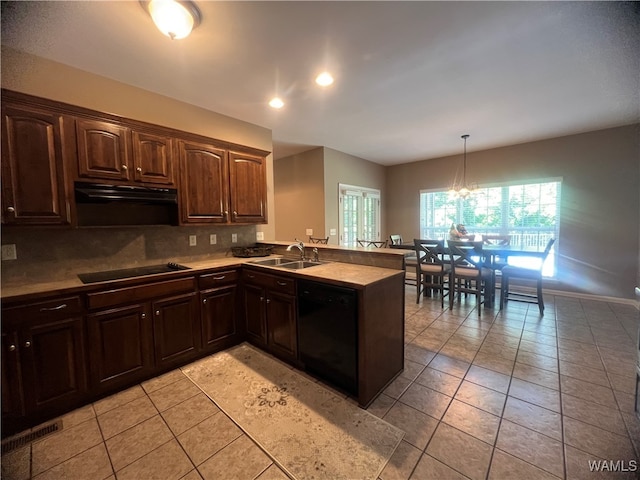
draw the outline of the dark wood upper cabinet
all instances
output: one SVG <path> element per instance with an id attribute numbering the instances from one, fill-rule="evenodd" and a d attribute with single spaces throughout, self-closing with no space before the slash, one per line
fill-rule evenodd
<path id="1" fill-rule="evenodd" d="M 2 89 L 2 223 L 27 225 L 78 224 L 74 190 L 74 181 L 170 188 L 178 189 L 180 224 L 245 224 L 266 223 L 266 157 L 269 153 L 262 150 L 83 108 Z"/>
<path id="2" fill-rule="evenodd" d="M 128 180 L 132 178 L 130 171 L 130 133 L 128 128 L 112 123 L 103 121 L 78 118 L 76 122 L 76 129 L 78 152 L 78 172 L 80 177 L 116 180 Z"/>
<path id="3" fill-rule="evenodd" d="M 266 223 L 266 158 L 227 150 L 214 144 L 209 144 L 179 141 L 178 149 L 180 158 L 181 182 L 181 223 Z"/>
<path id="4" fill-rule="evenodd" d="M 211 145 L 201 143 L 178 141 L 178 147 L 181 175 L 180 201 L 181 202 L 181 223 L 226 223 L 228 218 L 228 183 L 227 154 L 225 150 Z"/>
<path id="5" fill-rule="evenodd" d="M 229 151 L 230 204 L 232 214 L 231 221 L 238 223 L 266 223 L 266 163 L 265 158 Z"/>
<path id="6" fill-rule="evenodd" d="M 71 219 L 66 169 L 69 145 L 73 143 L 72 120 L 62 114 L 35 107 L 19 104 L 3 98 L 2 109 L 2 222 L 6 224 L 38 225 L 69 224 Z"/>
<path id="7" fill-rule="evenodd" d="M 142 132 L 132 130 L 133 157 L 134 177 L 136 181 L 142 182 L 171 185 L 175 183 L 174 175 L 173 154 L 173 143 L 172 139 L 166 136 Z"/>

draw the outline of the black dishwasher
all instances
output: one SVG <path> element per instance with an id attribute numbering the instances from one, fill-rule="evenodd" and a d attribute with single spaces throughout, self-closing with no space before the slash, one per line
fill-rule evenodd
<path id="1" fill-rule="evenodd" d="M 305 370 L 354 395 L 358 395 L 357 355 L 357 297 L 356 290 L 307 281 L 298 281 L 298 347 L 300 360 L 304 363 Z"/>

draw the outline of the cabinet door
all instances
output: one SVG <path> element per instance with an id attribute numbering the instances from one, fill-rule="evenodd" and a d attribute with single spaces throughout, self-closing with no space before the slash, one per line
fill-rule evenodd
<path id="1" fill-rule="evenodd" d="M 17 331 L 2 332 L 2 361 L 0 365 L 2 374 L 2 390 L 1 394 L 2 398 L 2 417 L 3 423 L 7 420 L 21 417 L 25 414 L 23 398 L 23 392 L 22 377 L 20 369 L 18 342 Z"/>
<path id="2" fill-rule="evenodd" d="M 210 351 L 215 351 L 235 342 L 238 332 L 236 327 L 237 301 L 237 285 L 230 285 L 201 292 L 201 311 L 202 333 L 202 344 L 204 348 Z"/>
<path id="3" fill-rule="evenodd" d="M 181 170 L 180 206 L 182 223 L 226 223 L 228 219 L 228 177 L 226 155 L 226 151 L 209 145 L 180 141 L 178 146 Z"/>
<path id="4" fill-rule="evenodd" d="M 297 359 L 297 339 L 296 316 L 296 300 L 295 296 L 272 291 L 268 291 L 266 304 L 268 341 L 269 349 L 274 353 L 292 360 Z"/>
<path id="5" fill-rule="evenodd" d="M 37 323 L 21 329 L 18 347 L 21 352 L 25 405 L 28 411 L 32 412 L 63 407 L 78 399 L 87 392 L 87 386 L 85 364 L 85 347 L 82 316 L 42 324 Z"/>
<path id="6" fill-rule="evenodd" d="M 244 289 L 245 325 L 248 338 L 260 345 L 266 345 L 266 316 L 265 307 L 266 293 L 265 288 L 257 285 L 249 284 L 245 284 Z"/>
<path id="7" fill-rule="evenodd" d="M 78 168 L 80 177 L 116 180 L 127 180 L 131 178 L 129 170 L 130 142 L 129 137 L 130 133 L 128 128 L 115 124 L 103 121 L 83 119 L 76 119 L 76 130 L 78 149 Z"/>
<path id="8" fill-rule="evenodd" d="M 200 348 L 200 336 L 199 319 L 197 313 L 197 303 L 196 292 L 185 294 L 153 302 L 152 306 L 153 314 L 153 325 L 155 345 L 156 368 L 164 368 L 195 357 Z"/>
<path id="9" fill-rule="evenodd" d="M 174 184 L 173 152 L 172 141 L 169 137 L 136 131 L 132 131 L 134 177 L 135 181 L 170 185 Z"/>
<path id="10" fill-rule="evenodd" d="M 266 223 L 266 177 L 265 158 L 247 155 L 229 151 L 231 221 L 239 223 Z"/>
<path id="11" fill-rule="evenodd" d="M 29 224 L 38 225 L 70 223 L 70 208 L 66 181 L 65 168 L 67 156 L 66 152 L 73 140 L 73 131 L 70 127 L 71 120 L 58 113 L 53 113 L 37 107 L 15 106 L 3 100 L 2 115 L 2 222 L 9 224 Z"/>
<path id="12" fill-rule="evenodd" d="M 88 325 L 91 379 L 96 391 L 105 391 L 134 383 L 153 371 L 153 334 L 149 315 L 144 304 L 138 304 L 90 314 L 87 318 Z"/>

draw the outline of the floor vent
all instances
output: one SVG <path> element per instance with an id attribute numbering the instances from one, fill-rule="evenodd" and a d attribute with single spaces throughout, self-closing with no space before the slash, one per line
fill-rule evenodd
<path id="1" fill-rule="evenodd" d="M 15 438 L 4 441 L 1 446 L 1 454 L 3 455 L 11 451 L 26 445 L 29 443 L 62 429 L 62 422 L 60 420 L 44 426 L 38 429 Z"/>

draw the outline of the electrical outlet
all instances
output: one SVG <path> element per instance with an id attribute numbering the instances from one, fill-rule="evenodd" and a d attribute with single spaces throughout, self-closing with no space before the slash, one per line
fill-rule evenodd
<path id="1" fill-rule="evenodd" d="M 16 244 L 6 244 L 1 246 L 1 260 L 16 260 L 17 258 Z"/>
<path id="2" fill-rule="evenodd" d="M 215 234 L 210 234 L 209 238 L 210 242 L 210 245 L 214 245 L 217 244 L 217 235 Z"/>
<path id="3" fill-rule="evenodd" d="M 196 235 L 189 235 L 189 246 L 196 246 L 197 244 L 197 239 Z"/>
<path id="4" fill-rule="evenodd" d="M 313 235 L 313 229 L 309 228 L 307 229 L 306 230 L 306 235 L 311 236 Z"/>
<path id="5" fill-rule="evenodd" d="M 337 233 L 336 229 L 332 228 L 331 230 L 330 228 L 330 234 L 331 236 L 335 236 Z"/>
<path id="6" fill-rule="evenodd" d="M 264 232 L 258 231 L 256 233 L 256 240 L 259 241 L 263 241 L 264 239 Z"/>
<path id="7" fill-rule="evenodd" d="M 238 234 L 234 233 L 231 236 L 231 242 L 233 243 L 237 243 L 237 235 Z"/>

